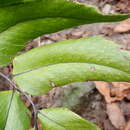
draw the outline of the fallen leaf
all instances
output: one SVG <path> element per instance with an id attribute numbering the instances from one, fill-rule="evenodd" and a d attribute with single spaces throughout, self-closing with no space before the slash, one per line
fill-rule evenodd
<path id="1" fill-rule="evenodd" d="M 99 81 L 97 81 L 95 82 L 97 90 L 103 95 L 107 103 L 110 103 L 112 99 L 111 100 L 110 93 L 110 88 L 109 88 L 107 83 L 105 82 Z"/>
<path id="2" fill-rule="evenodd" d="M 129 13 L 130 11 L 130 7 L 129 9 L 130 5 L 130 1 L 128 0 L 119 0 L 119 1 L 116 5 L 116 11 L 123 13 Z"/>
<path id="3" fill-rule="evenodd" d="M 106 82 L 98 81 L 95 82 L 97 90 L 104 96 L 106 102 L 109 103 L 117 101 L 120 101 L 124 99 L 124 98 L 128 98 L 126 99 L 130 100 L 130 83 L 124 82 L 112 82 L 111 86 L 110 88 L 110 84 Z"/>
<path id="4" fill-rule="evenodd" d="M 106 82 L 101 81 L 97 81 L 95 82 L 97 90 L 101 93 L 99 94 L 102 94 L 104 97 L 106 102 L 109 103 L 110 103 L 117 100 L 115 97 L 111 97 L 110 93 L 111 95 L 111 90 L 108 83 Z"/>
<path id="5" fill-rule="evenodd" d="M 123 21 L 114 28 L 114 32 L 117 33 L 122 33 L 130 31 L 130 18 L 128 19 Z"/>
<path id="6" fill-rule="evenodd" d="M 107 113 L 110 120 L 114 127 L 119 130 L 123 130 L 123 129 L 126 125 L 125 118 L 122 111 L 121 110 L 117 103 L 113 103 L 111 104 L 107 104 Z"/>
<path id="7" fill-rule="evenodd" d="M 115 128 L 111 123 L 109 119 L 107 119 L 103 121 L 103 126 L 104 130 L 115 130 Z"/>
<path id="8" fill-rule="evenodd" d="M 114 97 L 118 97 L 116 98 L 122 100 L 122 99 L 127 98 L 129 101 L 130 99 L 130 83 L 124 82 L 113 82 L 112 85 L 113 83 L 113 87 L 111 89 L 111 95 L 116 96 Z"/>

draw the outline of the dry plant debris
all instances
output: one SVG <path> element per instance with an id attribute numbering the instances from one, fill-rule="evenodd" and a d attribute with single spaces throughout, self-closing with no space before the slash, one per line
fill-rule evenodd
<path id="1" fill-rule="evenodd" d="M 126 99 L 127 101 L 130 101 L 130 83 L 122 82 L 114 82 L 110 83 L 98 81 L 99 82 L 95 82 L 97 90 L 104 96 L 106 103 L 106 108 L 107 114 L 109 118 L 109 119 L 113 125 L 117 130 L 128 130 L 128 129 L 130 125 L 130 104 L 129 102 L 127 103 L 123 102 L 122 104 L 121 102 Z M 127 116 L 128 119 L 124 118 Z"/>
<path id="2" fill-rule="evenodd" d="M 130 18 L 121 22 L 114 28 L 114 32 L 117 33 L 124 33 L 130 31 Z"/>

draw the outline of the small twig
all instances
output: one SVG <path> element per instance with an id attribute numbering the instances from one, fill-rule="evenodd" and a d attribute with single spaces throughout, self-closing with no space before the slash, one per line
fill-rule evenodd
<path id="1" fill-rule="evenodd" d="M 18 88 L 14 82 L 9 78 L 7 76 L 0 72 L 0 76 L 1 76 L 8 81 L 13 88 L 13 89 L 17 91 L 21 94 L 25 96 L 26 98 L 30 103 L 32 105 L 34 117 L 34 130 L 38 130 L 37 116 L 38 111 L 37 110 L 33 102 L 29 96 L 19 88 Z"/>

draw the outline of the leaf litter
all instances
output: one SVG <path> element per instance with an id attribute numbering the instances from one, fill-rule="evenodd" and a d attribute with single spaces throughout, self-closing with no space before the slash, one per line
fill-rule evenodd
<path id="1" fill-rule="evenodd" d="M 115 82 L 111 83 L 101 82 L 95 82 L 97 90 L 98 90 L 101 95 L 103 95 L 103 96 L 105 100 L 105 104 L 99 94 L 95 93 L 96 89 L 92 90 L 95 91 L 88 96 L 84 95 L 82 98 L 82 102 L 80 108 L 76 107 L 75 108 L 77 113 L 99 125 L 102 129 L 107 130 L 129 130 L 130 128 L 130 83 L 126 83 L 122 82 L 121 83 Z M 100 34 L 104 35 L 104 34 L 99 31 L 101 30 L 106 31 L 104 36 L 108 36 L 108 38 L 113 39 L 118 39 L 117 43 L 121 41 L 121 37 L 123 37 L 123 41 L 127 42 L 126 41 L 125 33 L 129 33 L 130 31 L 130 19 L 128 19 L 119 23 L 117 23 L 111 30 L 111 25 L 110 23 L 110 28 L 106 30 L 104 28 L 103 29 L 101 24 L 95 24 L 90 26 L 94 28 L 87 28 L 83 29 L 83 27 L 78 27 L 74 29 L 71 29 L 68 31 L 59 32 L 55 34 L 47 35 L 42 36 L 40 39 L 41 40 L 40 45 L 49 44 L 54 42 L 57 41 L 68 39 L 73 39 L 91 35 Z M 118 12 L 122 13 L 126 13 L 130 12 L 130 1 L 128 0 L 77 0 L 77 1 L 85 3 L 96 4 L 105 13 Z M 39 46 L 39 39 L 38 42 L 37 41 L 31 41 L 29 45 L 25 48 L 25 51 L 29 50 L 38 46 Z M 42 99 L 39 97 L 40 100 L 47 100 L 45 103 L 44 107 L 47 107 L 46 103 L 52 105 L 51 101 L 48 101 L 49 95 L 45 95 Z M 7 68 L 1 69 L 2 72 L 9 74 L 11 70 L 8 66 Z M 103 105 L 106 105 L 106 111 L 105 109 Z M 105 111 L 108 117 L 109 118 L 107 118 L 105 114 Z M 128 45 L 129 43 L 129 36 L 128 38 Z M 52 98 L 52 96 L 50 93 L 50 98 Z M 56 100 L 59 99 L 58 95 Z M 124 33 L 120 35 L 117 35 L 121 33 Z M 38 104 L 38 101 L 36 101 L 36 104 Z M 35 101 L 35 99 L 37 98 L 33 97 Z M 94 101 L 96 98 L 96 102 Z M 100 113 L 97 112 L 100 111 Z M 106 23 L 105 26 L 106 28 Z M 62 100 L 62 95 L 61 98 Z"/>

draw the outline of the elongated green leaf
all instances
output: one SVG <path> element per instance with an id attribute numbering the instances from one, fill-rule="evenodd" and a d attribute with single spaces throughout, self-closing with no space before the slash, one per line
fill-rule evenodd
<path id="1" fill-rule="evenodd" d="M 14 67 L 13 72 L 14 74 L 21 73 L 28 71 L 45 66 L 46 66 L 59 63 L 70 63 L 72 62 L 85 63 L 83 62 L 88 63 L 98 64 L 100 65 L 112 67 L 120 70 L 123 71 L 130 73 L 130 52 L 122 50 L 121 51 L 121 46 L 114 43 L 114 42 L 107 40 L 104 38 L 100 36 L 93 36 L 95 37 L 90 37 L 84 38 L 77 40 L 67 40 L 60 42 L 59 42 L 45 46 L 42 46 L 32 50 L 15 58 L 14 61 Z"/>
<path id="2" fill-rule="evenodd" d="M 71 0 L 41 0 L 37 1 L 37 0 L 34 2 L 27 2 L 23 4 L 14 5 L 2 8 L 0 8 L 0 33 L 1 31 L 0 38 L 0 66 L 4 66 L 11 62 L 12 59 L 17 53 L 19 51 L 23 48 L 28 40 L 31 40 L 43 34 L 55 32 L 64 29 L 80 25 L 93 23 L 100 22 L 106 22 L 119 21 L 130 17 L 130 14 L 126 15 L 104 15 L 100 13 L 97 9 L 91 6 L 80 4 L 76 2 L 72 2 Z"/>
<path id="3" fill-rule="evenodd" d="M 7 91 L 3 92 L 0 92 L 0 130 L 28 130 L 30 125 L 29 117 L 29 113 L 27 109 L 21 100 L 18 93 L 14 93 L 11 91 Z"/>
<path id="4" fill-rule="evenodd" d="M 40 47 L 32 50 L 22 55 L 15 58 L 14 63 L 14 79 L 21 89 L 33 95 L 40 95 L 47 92 L 56 86 L 60 86 L 74 82 L 85 81 L 92 81 L 90 80 L 99 81 L 99 80 L 106 81 L 125 81 L 130 82 L 130 52 L 126 51 L 120 49 L 120 46 L 116 44 L 101 37 L 90 37 L 88 38 L 84 38 L 77 40 L 72 40 L 60 42 L 45 46 Z"/>
<path id="5" fill-rule="evenodd" d="M 81 117 L 65 108 L 52 108 L 50 109 L 46 109 L 41 111 L 38 116 L 42 123 L 44 130 L 100 130 L 97 126 L 91 123 L 90 122 L 83 119 Z"/>
<path id="6" fill-rule="evenodd" d="M 21 3 L 25 3 L 26 2 L 36 1 L 36 0 L 0 0 L 0 7 L 9 6 L 9 5 L 21 4 Z M 37 0 L 38 1 L 38 0 Z"/>

